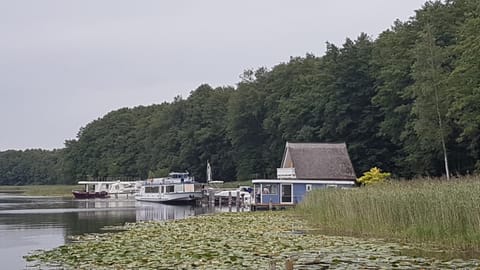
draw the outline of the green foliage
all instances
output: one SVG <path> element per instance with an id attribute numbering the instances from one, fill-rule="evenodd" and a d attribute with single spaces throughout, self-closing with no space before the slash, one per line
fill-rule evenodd
<path id="1" fill-rule="evenodd" d="M 480 168 L 480 68 L 479 3 L 474 0 L 457 0 L 453 1 L 429 1 L 407 22 L 396 21 L 391 29 L 385 31 L 375 40 L 362 33 L 355 39 L 347 38 L 341 46 L 327 43 L 326 54 L 320 57 L 308 54 L 303 57 L 294 57 L 269 69 L 246 70 L 236 88 L 201 85 L 186 98 L 177 97 L 170 103 L 121 109 L 113 111 L 81 128 L 76 139 L 65 141 L 65 149 L 54 151 L 0 151 L 0 183 L 11 184 L 36 183 L 73 183 L 81 179 L 100 177 L 146 178 L 150 175 L 160 176 L 172 171 L 188 171 L 201 181 L 206 179 L 206 161 L 211 161 L 214 179 L 228 181 L 258 178 L 275 178 L 286 141 L 299 142 L 346 142 L 353 165 L 358 172 L 366 171 L 373 166 L 380 167 L 401 177 L 410 178 L 416 175 L 445 176 L 447 168 L 455 174 L 467 174 Z"/>
<path id="2" fill-rule="evenodd" d="M 63 173 L 63 162 L 62 155 L 64 150 L 58 150 L 50 151 L 36 149 L 20 151 L 11 150 L 0 152 L 0 185 L 23 185 L 38 184 L 36 185 L 66 183 L 68 180 Z"/>
<path id="3" fill-rule="evenodd" d="M 379 168 L 375 167 L 374 167 L 369 170 L 370 171 L 364 172 L 364 175 L 357 179 L 358 182 L 364 185 L 368 185 L 372 184 L 381 183 L 385 182 L 391 175 L 390 173 L 382 172 Z"/>

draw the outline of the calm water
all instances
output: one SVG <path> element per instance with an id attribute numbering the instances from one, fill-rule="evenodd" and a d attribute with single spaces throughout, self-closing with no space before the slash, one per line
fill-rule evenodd
<path id="1" fill-rule="evenodd" d="M 176 206 L 142 202 L 138 202 L 134 200 L 110 199 L 80 200 L 43 197 L 29 197 L 5 194 L 0 194 L 0 269 L 24 269 L 27 265 L 22 257 L 33 250 L 54 248 L 69 241 L 69 236 L 87 233 L 100 232 L 102 227 L 109 226 L 122 225 L 127 222 L 150 220 L 182 219 L 187 217 L 206 213 L 208 209 L 190 206 Z"/>

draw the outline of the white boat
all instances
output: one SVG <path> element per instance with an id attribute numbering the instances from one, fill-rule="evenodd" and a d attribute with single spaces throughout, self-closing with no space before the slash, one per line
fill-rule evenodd
<path id="1" fill-rule="evenodd" d="M 250 205 L 251 201 L 251 191 L 252 191 L 251 187 L 245 186 L 240 186 L 239 188 L 230 190 L 223 190 L 219 192 L 215 193 L 215 197 L 220 198 L 228 198 L 230 195 L 232 198 L 236 198 L 238 192 L 239 193 L 240 198 L 243 198 L 243 204 L 246 205 Z"/>
<path id="2" fill-rule="evenodd" d="M 80 185 L 84 185 L 84 190 L 76 190 L 72 191 L 74 197 L 79 199 L 98 198 L 133 198 L 134 194 L 138 191 L 139 187 L 137 182 L 131 181 L 79 181 L 78 184 Z"/>
<path id="3" fill-rule="evenodd" d="M 108 193 L 110 197 L 119 198 L 133 198 L 135 195 L 140 189 L 140 183 L 138 182 L 117 181 L 109 185 Z"/>
<path id="4" fill-rule="evenodd" d="M 136 200 L 141 201 L 167 203 L 176 203 L 180 204 L 185 203 L 190 203 L 202 198 L 204 196 L 202 184 L 196 183 L 193 177 L 189 176 L 188 172 L 185 173 L 171 172 L 167 178 L 155 178 L 144 181 L 139 191 L 135 197 Z"/>

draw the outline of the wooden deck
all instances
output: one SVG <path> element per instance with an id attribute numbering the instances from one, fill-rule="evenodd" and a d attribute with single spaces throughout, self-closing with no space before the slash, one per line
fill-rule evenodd
<path id="1" fill-rule="evenodd" d="M 253 204 L 250 206 L 251 210 L 251 211 L 264 210 L 285 210 L 291 208 L 293 208 L 297 205 L 293 204 L 280 204 L 269 203 L 265 204 Z"/>

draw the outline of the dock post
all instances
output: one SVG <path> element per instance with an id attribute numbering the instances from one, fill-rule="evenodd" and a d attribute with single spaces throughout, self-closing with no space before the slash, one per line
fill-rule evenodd
<path id="1" fill-rule="evenodd" d="M 231 212 L 232 202 L 232 193 L 233 192 L 229 191 L 228 196 L 228 202 L 229 212 Z"/>
<path id="2" fill-rule="evenodd" d="M 272 203 L 272 199 L 270 199 L 269 204 L 269 210 L 271 211 L 273 207 Z"/>
<path id="3" fill-rule="evenodd" d="M 240 191 L 236 191 L 236 198 L 235 202 L 236 206 L 236 211 L 239 212 L 240 204 Z"/>
<path id="4" fill-rule="evenodd" d="M 214 207 L 215 203 L 215 198 L 213 190 L 209 190 L 208 193 L 208 200 L 209 206 Z"/>

